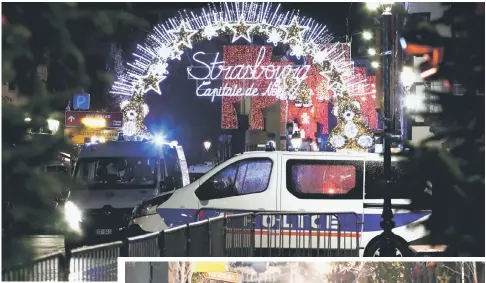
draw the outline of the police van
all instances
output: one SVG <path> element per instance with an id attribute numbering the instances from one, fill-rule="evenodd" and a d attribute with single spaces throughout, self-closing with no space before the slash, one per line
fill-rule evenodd
<path id="1" fill-rule="evenodd" d="M 210 210 L 221 211 L 242 210 L 252 212 L 258 211 L 301 212 L 318 212 L 342 215 L 352 213 L 356 219 L 355 224 L 341 227 L 344 236 L 349 235 L 357 238 L 360 254 L 366 256 L 375 256 L 379 254 L 379 235 L 383 232 L 380 226 L 384 191 L 381 184 L 383 175 L 383 157 L 378 154 L 366 153 L 298 152 L 275 151 L 259 152 L 245 152 L 218 165 L 198 180 L 189 185 L 170 194 L 159 196 L 138 206 L 134 210 L 130 226 L 144 232 L 156 232 L 197 220 L 194 216 L 196 210 L 209 210 L 204 214 L 215 216 L 219 213 L 210 214 Z M 397 254 L 405 255 L 409 252 L 407 244 L 426 237 L 426 230 L 420 225 L 414 225 L 430 216 L 430 211 L 413 212 L 394 209 L 394 220 L 397 226 L 392 230 L 397 236 L 396 241 L 399 245 Z M 391 193 L 393 206 L 405 205 L 409 203 L 406 186 L 396 186 Z M 392 157 L 392 171 L 398 185 L 404 179 L 397 157 Z M 270 226 L 263 220 L 255 224 L 259 226 Z M 290 229 L 282 224 L 276 229 Z"/>
<path id="2" fill-rule="evenodd" d="M 97 242 L 105 242 L 118 239 L 123 235 L 119 228 L 126 227 L 130 218 L 133 208 L 143 200 L 150 197 L 170 192 L 189 184 L 189 178 L 187 165 L 182 147 L 175 142 L 169 143 L 161 141 L 115 141 L 103 143 L 95 142 L 84 145 L 80 152 L 72 175 L 74 182 L 66 200 L 59 207 L 64 210 L 65 218 L 70 229 L 66 235 L 66 247 L 71 248 L 85 244 Z"/>

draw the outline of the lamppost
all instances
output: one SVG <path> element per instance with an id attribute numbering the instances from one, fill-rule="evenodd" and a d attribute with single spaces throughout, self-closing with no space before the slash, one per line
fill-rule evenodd
<path id="1" fill-rule="evenodd" d="M 391 161 L 391 140 L 390 136 L 393 134 L 393 130 L 391 106 L 391 71 L 393 57 L 392 46 L 392 39 L 393 39 L 391 27 L 392 19 L 392 11 L 393 3 L 385 2 L 379 3 L 367 3 L 368 9 L 377 10 L 381 12 L 381 51 L 380 53 L 383 78 L 383 85 L 384 109 L 383 113 L 384 129 L 383 149 L 384 157 L 384 175 L 386 186 L 383 205 L 382 218 L 380 225 L 383 230 L 380 241 L 380 257 L 396 257 L 395 236 L 391 230 L 396 227 L 393 219 L 393 215 L 390 191 L 392 190 Z"/>

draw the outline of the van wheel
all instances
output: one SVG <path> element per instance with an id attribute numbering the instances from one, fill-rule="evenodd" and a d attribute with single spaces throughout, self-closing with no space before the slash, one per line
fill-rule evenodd
<path id="1" fill-rule="evenodd" d="M 409 257 L 413 256 L 413 252 L 409 249 L 409 244 L 402 238 L 398 236 L 394 236 L 392 239 L 394 242 L 395 247 L 396 251 L 395 253 L 395 257 Z M 380 257 L 380 236 L 376 236 L 378 237 L 373 238 L 367 246 L 364 251 L 363 257 Z"/>

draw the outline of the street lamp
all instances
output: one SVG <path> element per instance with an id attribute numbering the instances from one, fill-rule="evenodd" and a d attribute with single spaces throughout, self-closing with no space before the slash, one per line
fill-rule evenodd
<path id="1" fill-rule="evenodd" d="M 203 145 L 206 151 L 210 151 L 209 150 L 211 146 L 211 142 L 209 141 L 204 141 Z"/>
<path id="2" fill-rule="evenodd" d="M 380 66 L 378 62 L 374 61 L 372 62 L 371 63 L 371 67 L 375 69 L 379 67 Z"/>
<path id="3" fill-rule="evenodd" d="M 366 40 L 371 40 L 373 36 L 371 32 L 369 31 L 363 31 L 362 34 L 363 39 Z"/>
<path id="4" fill-rule="evenodd" d="M 371 56 L 375 56 L 376 54 L 376 50 L 373 48 L 369 48 L 368 50 L 368 54 Z"/>
<path id="5" fill-rule="evenodd" d="M 380 5 L 380 3 L 374 2 L 367 2 L 366 5 L 367 9 L 371 11 L 374 11 L 378 9 Z"/>

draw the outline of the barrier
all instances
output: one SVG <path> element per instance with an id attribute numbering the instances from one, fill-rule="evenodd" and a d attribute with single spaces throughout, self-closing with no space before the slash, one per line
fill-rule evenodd
<path id="1" fill-rule="evenodd" d="M 2 271 L 2 281 L 29 281 L 33 282 L 46 281 L 67 281 L 66 262 L 66 258 L 63 252 L 58 252 L 35 258 L 28 263 L 17 265 Z"/>
<path id="2" fill-rule="evenodd" d="M 69 281 L 117 281 L 117 258 L 121 256 L 122 249 L 123 245 L 123 241 L 116 242 L 75 249 L 67 253 L 70 255 L 69 274 Z"/>
<path id="3" fill-rule="evenodd" d="M 361 225 L 357 214 L 353 213 L 276 212 L 260 212 L 226 211 L 215 208 L 204 209 L 216 211 L 212 217 L 200 219 L 202 209 L 196 212 L 196 222 L 140 236 L 125 239 L 121 241 L 88 247 L 79 248 L 65 253 L 57 253 L 37 258 L 28 263 L 2 271 L 2 280 L 7 281 L 75 281 L 117 281 L 117 258 L 121 256 L 136 257 L 226 257 L 321 256 L 358 256 Z"/>

